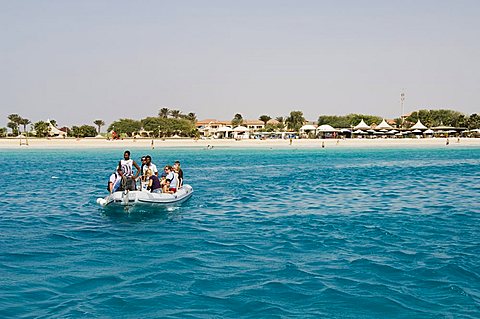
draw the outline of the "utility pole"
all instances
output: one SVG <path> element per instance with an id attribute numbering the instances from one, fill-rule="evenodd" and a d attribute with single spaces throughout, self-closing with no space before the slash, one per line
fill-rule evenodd
<path id="1" fill-rule="evenodd" d="M 400 95 L 401 109 L 401 126 L 403 129 L 404 125 L 404 107 L 405 93 L 402 91 Z"/>

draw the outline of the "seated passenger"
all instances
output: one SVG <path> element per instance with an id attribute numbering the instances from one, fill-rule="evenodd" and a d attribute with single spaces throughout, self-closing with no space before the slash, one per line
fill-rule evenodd
<path id="1" fill-rule="evenodd" d="M 112 173 L 109 179 L 108 186 L 108 188 L 107 188 L 110 193 L 111 194 L 119 189 L 121 182 L 121 176 L 115 171 L 116 172 Z"/>
<path id="2" fill-rule="evenodd" d="M 151 162 L 151 157 L 150 155 L 146 155 L 144 164 L 142 166 L 142 174 L 145 175 L 147 169 L 150 169 L 154 175 L 158 176 L 158 171 L 156 165 Z"/>
<path id="3" fill-rule="evenodd" d="M 165 193 L 172 193 L 172 194 L 176 192 L 178 187 L 178 174 L 174 172 L 171 166 L 166 166 L 164 170 L 167 174 L 163 188 Z"/>
<path id="4" fill-rule="evenodd" d="M 148 183 L 147 186 L 147 190 L 148 190 L 153 193 L 161 193 L 161 187 L 160 182 L 157 176 L 153 174 L 151 170 L 149 169 L 147 169 L 146 174 L 146 178 Z"/>

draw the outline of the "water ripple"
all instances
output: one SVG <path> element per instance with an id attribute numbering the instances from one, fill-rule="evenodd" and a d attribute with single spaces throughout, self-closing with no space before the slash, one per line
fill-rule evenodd
<path id="1" fill-rule="evenodd" d="M 195 187 L 195 195 L 181 206 L 168 209 L 102 210 L 95 205 L 95 198 L 104 195 L 105 183 L 121 152 L 110 150 L 63 151 L 14 150 L 0 153 L 4 171 L 19 175 L 29 172 L 30 180 L 18 178 L 18 183 L 11 183 L 12 176 L 0 175 L 0 185 L 5 185 L 0 198 L 0 317 L 74 318 L 79 317 L 212 317 L 447 318 L 480 318 L 480 249 L 478 193 L 480 189 L 480 149 L 456 149 L 334 150 L 252 150 L 232 149 L 207 152 L 196 149 L 160 150 L 131 150 L 135 157 L 149 153 L 159 165 L 181 159 L 187 181 Z"/>

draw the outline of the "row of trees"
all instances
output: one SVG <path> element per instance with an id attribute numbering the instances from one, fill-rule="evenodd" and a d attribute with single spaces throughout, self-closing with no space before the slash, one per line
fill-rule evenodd
<path id="1" fill-rule="evenodd" d="M 158 113 L 158 117 L 149 117 L 139 120 L 125 118 L 112 122 L 108 128 L 109 132 L 113 131 L 125 134 L 129 136 L 133 136 L 141 131 L 142 129 L 149 133 L 153 137 L 166 137 L 174 135 L 189 137 L 199 136 L 195 124 L 197 119 L 195 113 L 184 114 L 178 110 L 171 110 L 167 108 L 161 108 Z"/>
<path id="2" fill-rule="evenodd" d="M 291 111 L 289 116 L 285 117 L 281 116 L 275 118 L 275 123 L 268 123 L 273 118 L 268 115 L 261 115 L 259 118 L 260 121 L 264 122 L 265 128 L 262 130 L 270 132 L 270 131 L 285 130 L 285 128 L 292 131 L 298 131 L 303 126 L 306 121 L 302 111 Z M 243 124 L 244 120 L 241 114 L 237 112 L 234 116 L 231 122 L 232 126 L 239 126 Z"/>
<path id="3" fill-rule="evenodd" d="M 132 137 L 143 129 L 150 132 L 150 136 L 159 137 L 171 136 L 175 134 L 189 137 L 198 136 L 198 131 L 195 125 L 197 119 L 195 113 L 184 114 L 180 111 L 166 108 L 161 108 L 158 113 L 158 117 L 148 117 L 138 120 L 124 118 L 114 121 L 108 128 L 108 132 L 115 131 Z M 474 113 L 469 116 L 453 110 L 424 110 L 412 112 L 408 117 L 395 119 L 397 126 L 409 128 L 419 120 L 428 127 L 443 126 L 464 127 L 470 129 L 480 128 L 480 116 Z M 286 117 L 279 116 L 275 118 L 276 121 L 271 122 L 272 118 L 268 115 L 261 115 L 258 119 L 265 124 L 264 131 L 281 131 L 286 129 L 290 131 L 299 131 L 306 121 L 302 111 L 293 111 Z M 347 128 L 358 124 L 362 119 L 369 125 L 374 123 L 378 124 L 382 121 L 381 117 L 363 114 L 349 114 L 344 116 L 326 115 L 320 115 L 317 121 L 318 125 L 328 124 L 337 128 Z M 47 137 L 50 132 L 50 124 L 57 126 L 55 120 L 37 122 L 32 124 L 30 120 L 22 117 L 16 113 L 8 116 L 9 121 L 7 127 L 11 129 L 13 137 L 19 135 L 23 126 L 23 133 L 27 132 L 27 125 L 31 124 L 37 137 Z M 68 136 L 77 137 L 93 137 L 101 133 L 101 127 L 106 124 L 103 120 L 99 119 L 92 122 L 98 127 L 89 125 L 75 126 L 66 129 Z M 236 113 L 231 121 L 232 126 L 238 126 L 243 124 L 244 120 L 241 114 Z M 7 128 L 0 128 L 0 137 L 7 136 Z"/>
<path id="4" fill-rule="evenodd" d="M 441 109 L 439 110 L 421 110 L 413 112 L 407 117 L 403 118 L 397 118 L 394 120 L 397 127 L 402 127 L 409 128 L 415 124 L 419 119 L 426 127 L 447 126 L 468 128 L 469 129 L 480 128 L 480 116 L 475 113 L 468 116 L 457 111 L 445 109 Z M 382 118 L 377 116 L 360 114 L 350 114 L 343 116 L 335 116 L 323 115 L 318 118 L 318 125 L 327 124 L 337 128 L 346 128 L 357 125 L 362 119 L 369 125 L 374 124 L 372 123 L 379 124 L 382 120 Z"/>
<path id="5" fill-rule="evenodd" d="M 413 112 L 412 114 L 405 118 L 406 127 L 409 127 L 416 123 L 419 119 L 425 126 L 430 127 L 441 126 L 464 127 L 470 129 L 480 128 L 480 116 L 475 113 L 468 116 L 464 114 L 457 111 L 441 109 L 442 110 L 428 110 L 425 109 Z"/>

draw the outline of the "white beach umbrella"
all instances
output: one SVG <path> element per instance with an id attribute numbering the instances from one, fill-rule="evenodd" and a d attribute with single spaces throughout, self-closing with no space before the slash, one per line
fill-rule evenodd
<path id="1" fill-rule="evenodd" d="M 223 127 L 219 127 L 217 130 L 217 132 L 231 132 L 234 130 L 230 127 L 226 126 L 221 126 Z"/>
<path id="2" fill-rule="evenodd" d="M 400 132 L 394 129 L 393 129 L 389 131 L 388 132 L 388 133 L 393 134 Z"/>
<path id="3" fill-rule="evenodd" d="M 332 126 L 328 125 L 322 125 L 317 128 L 317 131 L 324 132 L 336 132 L 339 130 L 334 129 Z"/>
<path id="4" fill-rule="evenodd" d="M 418 120 L 416 124 L 411 127 L 411 129 L 417 130 L 415 129 L 422 130 L 426 130 L 427 128 L 426 126 L 422 124 L 420 120 Z"/>
<path id="5" fill-rule="evenodd" d="M 238 126 L 234 128 L 233 131 L 236 132 L 246 132 L 250 130 L 247 127 L 243 126 Z"/>
<path id="6" fill-rule="evenodd" d="M 305 125 L 301 127 L 300 130 L 301 131 L 310 131 L 314 130 L 313 131 L 317 129 L 314 125 Z"/>
<path id="7" fill-rule="evenodd" d="M 430 129 L 426 129 L 428 130 L 424 131 L 424 134 L 433 134 L 434 132 L 434 131 Z"/>
<path id="8" fill-rule="evenodd" d="M 361 122 L 354 127 L 355 130 L 366 130 L 371 128 L 370 126 L 365 123 L 363 119 L 362 118 Z"/>
<path id="9" fill-rule="evenodd" d="M 375 128 L 378 129 L 392 129 L 392 125 L 391 127 L 385 120 L 384 118 L 381 123 Z"/>
<path id="10" fill-rule="evenodd" d="M 361 130 L 357 130 L 352 133 L 356 134 L 365 134 L 365 132 Z"/>
<path id="11" fill-rule="evenodd" d="M 418 129 L 416 129 L 411 132 L 413 133 L 422 133 L 422 131 Z"/>

